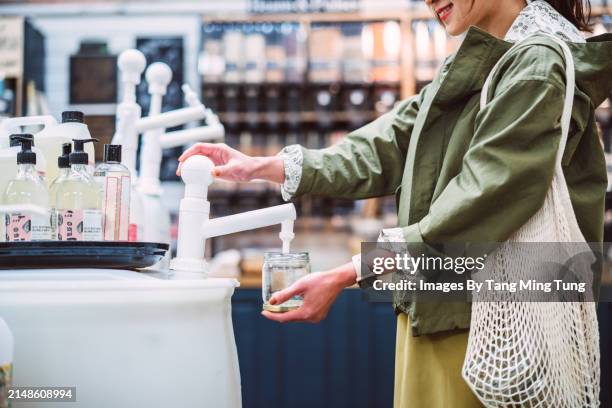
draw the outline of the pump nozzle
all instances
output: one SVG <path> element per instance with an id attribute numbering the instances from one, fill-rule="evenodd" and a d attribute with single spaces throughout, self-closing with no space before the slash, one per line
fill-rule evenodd
<path id="1" fill-rule="evenodd" d="M 21 145 L 21 140 L 19 139 L 26 138 L 34 140 L 33 139 L 33 135 L 31 134 L 11 134 L 9 138 L 10 142 L 10 147 L 22 146 Z M 34 146 L 33 142 L 32 141 L 32 146 Z"/>
<path id="2" fill-rule="evenodd" d="M 11 139 L 18 141 L 21 145 L 21 151 L 17 153 L 17 164 L 36 164 L 36 154 L 32 151 L 33 143 L 33 136 L 30 134 L 17 134 L 11 136 Z"/>
<path id="3" fill-rule="evenodd" d="M 84 151 L 84 147 L 85 143 L 96 142 L 100 140 L 93 138 L 89 139 L 73 139 L 74 145 L 74 151 L 69 154 L 69 161 L 70 165 L 77 164 L 88 164 L 88 154 Z"/>
<path id="4" fill-rule="evenodd" d="M 69 160 L 69 156 L 72 150 L 72 144 L 70 143 L 64 143 L 62 146 L 62 153 L 63 154 L 58 157 L 58 168 L 68 168 L 70 167 Z"/>

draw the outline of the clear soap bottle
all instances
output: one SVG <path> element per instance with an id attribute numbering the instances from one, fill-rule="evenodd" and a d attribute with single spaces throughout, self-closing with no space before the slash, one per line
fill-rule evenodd
<path id="1" fill-rule="evenodd" d="M 104 240 L 113 241 L 128 241 L 130 206 L 131 174 L 128 168 L 121 164 L 121 145 L 112 145 L 106 144 L 104 147 L 104 161 L 96 167 L 94 174 L 94 178 L 99 187 L 102 201 Z"/>
<path id="2" fill-rule="evenodd" d="M 62 146 L 62 155 L 57 158 L 59 174 L 52 182 L 49 188 L 50 203 L 52 211 L 52 235 L 55 240 L 57 237 L 57 192 L 62 183 L 68 178 L 70 171 L 69 156 L 72 150 L 72 143 L 64 143 Z"/>
<path id="3" fill-rule="evenodd" d="M 21 134 L 14 137 L 21 142 L 21 150 L 16 156 L 17 168 L 17 174 L 8 184 L 3 196 L 3 203 L 9 205 L 16 205 L 31 204 L 49 209 L 49 193 L 44 181 L 36 169 L 37 154 L 32 151 L 33 137 L 29 134 Z M 26 241 L 39 241 L 51 239 L 51 218 L 50 211 L 46 214 L 34 214 L 19 212 L 5 214 L 5 233 L 7 242 Z"/>
<path id="4" fill-rule="evenodd" d="M 56 193 L 57 221 L 57 240 L 90 241 L 101 241 L 103 236 L 101 202 L 99 189 L 88 169 L 88 155 L 84 150 L 84 144 L 98 141 L 95 139 L 74 139 L 74 151 L 69 156 L 70 171 L 67 177 L 58 188 Z"/>

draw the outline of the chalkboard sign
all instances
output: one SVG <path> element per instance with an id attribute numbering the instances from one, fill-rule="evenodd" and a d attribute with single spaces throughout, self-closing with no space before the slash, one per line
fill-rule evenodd
<path id="1" fill-rule="evenodd" d="M 148 66 L 155 62 L 162 62 L 167 64 L 173 72 L 172 80 L 168 87 L 166 95 L 163 96 L 162 112 L 177 109 L 183 107 L 183 94 L 181 88 L 184 81 L 183 73 L 184 67 L 183 57 L 184 53 L 183 39 L 180 37 L 147 37 L 147 38 L 137 38 L 137 49 L 145 55 Z M 150 96 L 148 92 L 148 85 L 143 74 L 143 79 L 137 89 L 137 100 L 143 111 L 143 116 L 148 115 L 150 100 Z"/>
<path id="2" fill-rule="evenodd" d="M 166 95 L 164 95 L 162 105 L 162 112 L 165 112 L 183 107 L 183 95 L 181 87 L 184 82 L 184 46 L 182 37 L 145 37 L 137 39 L 137 48 L 146 56 L 147 66 L 155 62 L 161 62 L 165 63 L 169 66 L 173 73 L 172 80 L 168 87 Z M 164 150 L 160 172 L 160 176 L 161 180 L 177 180 L 176 169 L 177 158 L 182 153 L 182 147 Z M 150 96 L 148 92 L 148 84 L 144 78 L 144 73 L 143 78 L 137 89 L 137 100 L 142 108 L 143 116 L 147 116 L 150 105 Z M 179 128 L 167 129 L 174 130 Z"/>
<path id="3" fill-rule="evenodd" d="M 70 104 L 92 104 L 117 103 L 117 60 L 116 56 L 83 56 L 78 55 L 70 57 Z"/>

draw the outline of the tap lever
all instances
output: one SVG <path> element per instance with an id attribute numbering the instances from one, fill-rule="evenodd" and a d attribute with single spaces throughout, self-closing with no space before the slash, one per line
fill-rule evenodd
<path id="1" fill-rule="evenodd" d="M 296 219 L 296 211 L 293 204 L 285 204 L 246 212 L 238 214 L 212 219 L 202 225 L 202 233 L 204 238 L 208 238 L 261 228 L 274 225 L 281 224 L 285 221 L 290 220 L 292 221 Z"/>

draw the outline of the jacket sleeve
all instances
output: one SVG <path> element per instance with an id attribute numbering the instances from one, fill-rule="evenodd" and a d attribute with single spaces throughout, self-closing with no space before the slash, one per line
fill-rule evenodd
<path id="1" fill-rule="evenodd" d="M 427 86 L 419 94 L 400 103 L 396 108 L 369 124 L 347 135 L 342 142 L 330 147 L 317 150 L 302 148 L 303 158 L 302 174 L 299 186 L 295 194 L 297 196 L 309 193 L 348 199 L 358 199 L 393 194 L 401 182 L 410 136 Z"/>
<path id="2" fill-rule="evenodd" d="M 493 97 L 477 116 L 475 126 L 475 133 L 463 161 L 461 170 L 433 202 L 427 215 L 417 223 L 405 227 L 403 232 L 407 243 L 425 243 L 429 244 L 455 242 L 470 243 L 486 243 L 503 242 L 541 207 L 552 181 L 555 159 L 561 135 L 560 123 L 565 89 L 563 66 L 557 66 L 545 77 L 515 75 L 513 81 L 501 81 Z"/>

